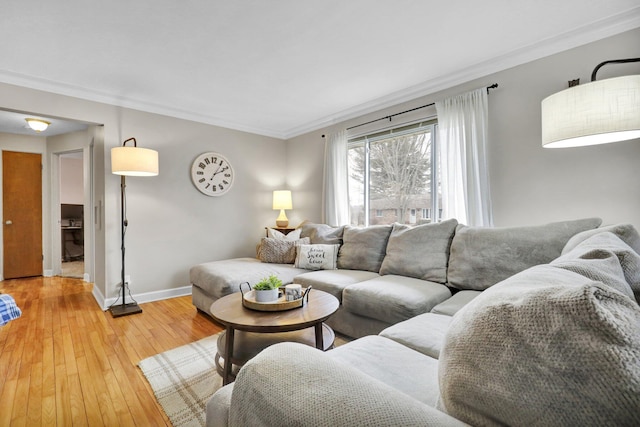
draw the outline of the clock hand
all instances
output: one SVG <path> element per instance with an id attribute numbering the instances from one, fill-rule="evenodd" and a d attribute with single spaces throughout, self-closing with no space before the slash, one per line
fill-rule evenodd
<path id="1" fill-rule="evenodd" d="M 210 180 L 214 180 L 213 179 L 220 169 L 221 165 L 218 165 L 218 167 L 211 177 Z"/>
<path id="2" fill-rule="evenodd" d="M 228 168 L 229 167 L 225 167 L 221 170 L 220 171 L 220 166 L 218 169 L 213 175 L 211 179 L 213 179 L 213 177 L 219 173 L 221 173 L 227 170 Z"/>

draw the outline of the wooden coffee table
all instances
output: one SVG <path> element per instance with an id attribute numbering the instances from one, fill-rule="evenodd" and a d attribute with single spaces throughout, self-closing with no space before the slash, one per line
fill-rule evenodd
<path id="1" fill-rule="evenodd" d="M 240 366 L 260 351 L 268 346 L 277 342 L 292 341 L 313 345 L 318 349 L 326 350 L 332 347 L 335 336 L 333 330 L 323 322 L 339 308 L 339 301 L 333 295 L 319 290 L 311 289 L 309 293 L 309 300 L 305 302 L 304 306 L 284 311 L 265 312 L 248 309 L 242 305 L 242 294 L 238 292 L 219 299 L 212 304 L 210 310 L 212 316 L 226 327 L 218 340 L 218 353 L 216 357 L 216 364 L 223 378 L 223 385 L 230 383 L 233 376 L 232 365 Z M 233 341 L 236 331 L 239 331 L 237 343 Z M 219 361 L 219 357 L 223 358 L 222 367 Z"/>

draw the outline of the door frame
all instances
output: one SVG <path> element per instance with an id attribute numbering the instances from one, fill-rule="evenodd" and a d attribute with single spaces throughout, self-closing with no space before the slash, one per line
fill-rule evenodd
<path id="1" fill-rule="evenodd" d="M 93 207 L 94 203 L 93 161 L 94 139 L 93 136 L 84 147 L 66 150 L 51 152 L 51 190 L 50 194 L 51 230 L 52 275 L 60 275 L 62 271 L 61 229 L 60 194 L 60 155 L 82 151 L 83 155 L 83 193 L 84 216 L 83 220 L 84 228 L 84 268 L 83 281 L 92 282 L 95 277 L 94 258 L 95 254 L 94 245 L 95 234 L 94 230 L 95 216 Z"/>

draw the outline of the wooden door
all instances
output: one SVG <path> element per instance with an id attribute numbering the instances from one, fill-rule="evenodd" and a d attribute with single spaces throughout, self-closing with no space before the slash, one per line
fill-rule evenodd
<path id="1" fill-rule="evenodd" d="M 3 151 L 2 158 L 3 180 L 3 230 L 4 278 L 8 279 L 43 275 L 42 224 L 42 163 L 41 154 Z"/>

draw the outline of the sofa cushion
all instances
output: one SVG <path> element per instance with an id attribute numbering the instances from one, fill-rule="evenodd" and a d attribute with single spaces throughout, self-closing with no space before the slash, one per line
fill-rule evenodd
<path id="1" fill-rule="evenodd" d="M 637 300 L 640 295 L 640 255 L 615 235 L 609 232 L 604 232 L 595 235 L 582 242 L 571 251 L 553 261 L 551 265 L 572 271 L 596 281 L 600 281 L 616 289 L 626 295 Z"/>
<path id="2" fill-rule="evenodd" d="M 414 317 L 391 326 L 383 330 L 379 335 L 392 340 L 435 359 L 439 357 L 445 335 L 452 320 L 452 316 L 428 313 Z"/>
<path id="3" fill-rule="evenodd" d="M 297 252 L 295 262 L 295 267 L 313 270 L 337 269 L 337 256 L 339 248 L 338 244 L 332 245 L 316 244 L 314 245 L 300 245 L 296 247 Z"/>
<path id="4" fill-rule="evenodd" d="M 309 238 L 294 240 L 286 240 L 263 237 L 258 247 L 257 254 L 259 259 L 263 262 L 268 263 L 293 264 L 296 257 L 296 246 L 303 244 L 307 244 L 311 243 Z"/>
<path id="5" fill-rule="evenodd" d="M 311 244 L 342 244 L 342 239 L 344 228 L 344 226 L 334 227 L 324 224 L 316 224 L 308 222 L 305 222 L 299 226 L 302 231 L 301 236 L 302 238 L 309 237 L 311 241 Z"/>
<path id="6" fill-rule="evenodd" d="M 343 237 L 343 243 L 340 249 L 338 257 L 338 269 L 364 270 L 378 273 L 384 257 L 388 239 L 392 229 L 392 225 L 376 225 L 367 227 L 359 227 L 345 226 Z"/>
<path id="7" fill-rule="evenodd" d="M 235 382 L 231 399 L 229 426 L 329 426 L 333 427 L 372 426 L 463 426 L 463 423 L 352 367 L 330 357 L 328 352 L 323 352 L 305 345 L 294 343 L 280 343 L 269 347 L 252 359 L 241 369 Z"/>
<path id="8" fill-rule="evenodd" d="M 454 218 L 443 222 L 412 226 L 394 223 L 386 248 L 386 253 L 380 269 L 380 275 L 392 274 L 410 277 L 442 283 L 446 283 L 446 278 L 449 250 L 458 222 Z"/>
<path id="9" fill-rule="evenodd" d="M 344 289 L 342 301 L 344 309 L 352 313 L 393 324 L 430 311 L 434 306 L 450 297 L 451 293 L 447 287 L 441 284 L 408 277 L 392 275 L 387 275 L 348 286 Z"/>
<path id="10" fill-rule="evenodd" d="M 573 272 L 548 265 L 540 265 L 521 273 L 485 291 L 454 316 L 439 358 L 440 406 L 453 416 L 472 425 L 640 425 L 640 308 L 634 300 L 609 286 Z"/>
<path id="11" fill-rule="evenodd" d="M 595 235 L 604 232 L 610 232 L 618 237 L 638 253 L 640 253 L 640 235 L 635 227 L 630 224 L 617 224 L 596 228 L 597 229 L 586 230 L 575 235 L 567 242 L 562 251 L 562 255 L 563 255 L 569 252 L 582 242 Z"/>
<path id="12" fill-rule="evenodd" d="M 377 277 L 377 273 L 365 271 L 353 270 L 318 270 L 320 271 L 305 272 L 296 276 L 293 280 L 296 283 L 300 284 L 304 287 L 310 287 L 327 292 L 335 296 L 340 301 L 342 301 L 343 290 L 350 285 Z"/>
<path id="13" fill-rule="evenodd" d="M 191 283 L 213 298 L 217 299 L 235 292 L 239 292 L 240 283 L 248 282 L 252 286 L 264 278 L 274 274 L 285 284 L 291 283 L 294 277 L 309 270 L 294 268 L 292 264 L 281 264 L 263 263 L 254 258 L 237 258 L 228 260 L 214 261 L 197 265 L 191 268 L 189 274 Z M 209 307 L 204 308 L 199 307 L 207 312 Z"/>
<path id="14" fill-rule="evenodd" d="M 326 353 L 333 359 L 346 364 L 408 395 L 417 400 L 430 406 L 435 407 L 439 396 L 437 360 L 415 351 L 392 340 L 380 336 L 370 335 L 345 344 Z"/>
<path id="15" fill-rule="evenodd" d="M 448 273 L 448 281 L 450 286 L 460 289 L 483 290 L 509 277 L 534 265 L 545 264 L 560 256 L 562 249 L 570 238 L 579 232 L 600 226 L 601 219 L 592 218 L 578 220 L 552 223 L 539 226 L 494 228 L 458 226 L 451 246 Z"/>
<path id="16" fill-rule="evenodd" d="M 460 310 L 471 301 L 475 298 L 482 293 L 482 291 L 464 290 L 457 292 L 450 298 L 435 306 L 431 311 L 431 313 L 452 316 Z"/>

